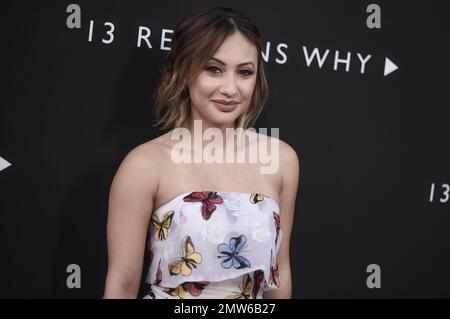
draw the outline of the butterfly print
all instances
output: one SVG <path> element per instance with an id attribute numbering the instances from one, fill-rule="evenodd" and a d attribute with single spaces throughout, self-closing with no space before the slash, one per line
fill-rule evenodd
<path id="1" fill-rule="evenodd" d="M 185 282 L 179 285 L 175 288 L 164 288 L 163 291 L 168 294 L 172 296 L 177 296 L 181 299 L 185 299 L 187 291 L 188 292 L 193 296 L 195 297 L 200 296 L 203 290 L 209 283 L 208 281 L 201 281 L 199 282 Z"/>
<path id="2" fill-rule="evenodd" d="M 275 241 L 275 245 L 277 244 L 280 230 L 281 228 L 280 219 L 280 215 L 275 212 L 273 212 L 273 217 L 275 221 L 276 236 Z"/>
<path id="3" fill-rule="evenodd" d="M 241 235 L 238 237 L 232 237 L 228 245 L 224 243 L 217 245 L 217 251 L 225 255 L 223 256 L 218 256 L 218 258 L 226 258 L 222 262 L 222 267 L 227 269 L 233 267 L 237 269 L 245 268 L 247 267 L 251 267 L 250 261 L 246 258 L 240 255 L 239 255 L 242 249 L 247 242 L 247 238 L 245 235 Z"/>
<path id="4" fill-rule="evenodd" d="M 155 284 L 158 285 L 161 283 L 162 279 L 162 274 L 160 266 L 161 262 L 161 258 L 158 265 L 155 281 Z"/>
<path id="5" fill-rule="evenodd" d="M 151 221 L 156 230 L 154 236 L 156 240 L 166 240 L 166 239 L 168 235 L 169 228 L 170 228 L 174 213 L 174 211 L 169 211 L 171 212 L 166 213 L 163 218 L 163 221 L 160 221 L 156 215 L 157 214 L 152 214 L 151 219 Z"/>
<path id="6" fill-rule="evenodd" d="M 269 284 L 273 285 L 275 282 L 275 284 L 278 289 L 281 285 L 279 276 L 279 272 L 278 265 L 277 261 L 275 261 L 275 265 L 272 264 L 272 250 L 271 253 L 271 264 L 270 269 Z"/>
<path id="7" fill-rule="evenodd" d="M 252 290 L 252 295 L 253 299 L 257 299 L 257 295 L 260 289 L 261 284 L 264 279 L 264 272 L 261 270 L 256 270 L 254 273 L 254 280 Z"/>
<path id="8" fill-rule="evenodd" d="M 256 203 L 264 200 L 264 195 L 256 193 L 251 193 L 250 197 L 250 201 L 252 204 L 256 204 Z"/>
<path id="9" fill-rule="evenodd" d="M 205 288 L 209 283 L 208 281 L 201 281 L 199 282 L 188 282 L 187 287 L 187 289 L 192 296 L 199 296 Z"/>
<path id="10" fill-rule="evenodd" d="M 170 275 L 179 275 L 180 273 L 185 276 L 190 275 L 192 271 L 192 267 L 196 269 L 196 264 L 201 263 L 202 257 L 200 253 L 196 252 L 190 236 L 185 236 L 182 241 L 182 257 L 175 260 L 169 263 L 169 271 Z"/>
<path id="11" fill-rule="evenodd" d="M 248 273 L 242 276 L 243 278 L 242 286 L 240 288 L 241 292 L 236 294 L 227 296 L 223 299 L 250 299 L 250 296 L 252 288 L 252 281 L 250 276 Z"/>
<path id="12" fill-rule="evenodd" d="M 208 220 L 216 209 L 216 204 L 223 204 L 223 198 L 215 192 L 207 191 L 203 192 L 193 192 L 182 199 L 186 202 L 201 202 L 202 204 L 201 210 L 202 216 L 204 220 Z"/>

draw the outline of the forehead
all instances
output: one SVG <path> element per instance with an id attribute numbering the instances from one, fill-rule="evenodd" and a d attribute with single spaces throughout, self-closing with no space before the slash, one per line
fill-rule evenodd
<path id="1" fill-rule="evenodd" d="M 258 59 L 258 51 L 257 47 L 244 36 L 239 32 L 237 32 L 232 35 L 226 38 L 219 48 L 215 53 L 213 57 L 217 58 L 229 65 L 236 65 L 243 62 L 251 61 L 256 64 Z"/>

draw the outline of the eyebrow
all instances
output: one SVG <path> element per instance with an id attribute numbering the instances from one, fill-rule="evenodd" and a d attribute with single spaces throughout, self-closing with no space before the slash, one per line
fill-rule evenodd
<path id="1" fill-rule="evenodd" d="M 211 60 L 214 60 L 223 65 L 226 65 L 226 63 L 222 61 L 221 60 L 214 57 L 212 57 Z M 246 61 L 248 62 L 244 62 L 237 65 L 237 67 L 242 66 L 248 64 L 252 64 L 253 66 L 253 62 L 251 61 Z"/>

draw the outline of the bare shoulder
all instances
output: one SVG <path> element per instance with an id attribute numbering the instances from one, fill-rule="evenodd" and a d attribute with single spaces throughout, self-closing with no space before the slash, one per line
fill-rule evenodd
<path id="1" fill-rule="evenodd" d="M 280 143 L 280 162 L 284 163 L 286 170 L 298 170 L 300 162 L 299 156 L 297 152 L 292 146 L 285 142 L 279 139 Z"/>
<path id="2" fill-rule="evenodd" d="M 297 185 L 299 181 L 300 161 L 299 156 L 296 150 L 290 145 L 286 142 L 276 137 L 270 137 L 271 143 L 274 141 L 278 142 L 280 175 L 282 179 L 282 187 L 287 187 L 296 190 Z"/>
<path id="3" fill-rule="evenodd" d="M 258 139 L 262 137 L 267 138 L 268 145 L 275 145 L 275 146 L 279 153 L 280 163 L 282 163 L 281 168 L 287 173 L 293 170 L 298 169 L 299 165 L 299 157 L 297 151 L 290 145 L 284 141 L 275 136 L 271 136 L 260 133 L 255 133 Z"/>
<path id="4" fill-rule="evenodd" d="M 160 178 L 159 173 L 164 162 L 164 148 L 160 142 L 160 137 L 143 143 L 135 147 L 128 152 L 122 161 L 117 171 L 115 179 L 120 178 L 121 181 L 133 181 L 133 184 L 136 184 L 145 189 L 152 194 L 155 194 L 158 187 Z"/>
<path id="5" fill-rule="evenodd" d="M 170 131 L 153 139 L 139 145 L 132 149 L 129 154 L 131 157 L 135 157 L 144 161 L 150 165 L 162 165 L 166 159 L 166 157 L 172 146 L 171 135 L 171 131 Z"/>
<path id="6" fill-rule="evenodd" d="M 161 145 L 158 141 L 159 137 L 141 144 L 135 147 L 129 151 L 124 160 L 124 162 L 140 166 L 144 168 L 150 169 L 161 164 L 163 150 Z"/>

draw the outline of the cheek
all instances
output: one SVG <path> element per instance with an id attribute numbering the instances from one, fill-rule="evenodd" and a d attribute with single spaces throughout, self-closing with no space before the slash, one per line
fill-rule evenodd
<path id="1" fill-rule="evenodd" d="M 241 93 L 246 100 L 251 100 L 252 97 L 255 89 L 256 80 L 252 82 L 250 84 L 250 82 L 243 84 L 241 91 Z"/>
<path id="2" fill-rule="evenodd" d="M 256 77 L 252 77 L 254 78 L 243 80 L 241 86 L 243 91 L 246 92 L 247 95 L 250 91 L 251 94 L 254 90 L 255 89 L 257 80 Z"/>
<path id="3" fill-rule="evenodd" d="M 253 93 L 255 88 L 255 84 L 254 83 L 246 87 L 245 93 L 246 95 L 251 97 Z"/>
<path id="4" fill-rule="evenodd" d="M 207 97 L 214 93 L 215 89 L 216 85 L 215 87 L 214 81 L 209 80 L 205 77 L 200 75 L 195 83 L 194 90 L 195 95 L 200 98 L 205 97 Z"/>

